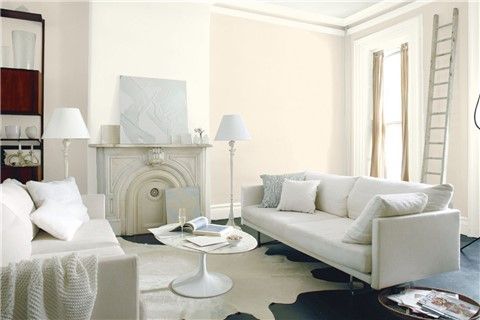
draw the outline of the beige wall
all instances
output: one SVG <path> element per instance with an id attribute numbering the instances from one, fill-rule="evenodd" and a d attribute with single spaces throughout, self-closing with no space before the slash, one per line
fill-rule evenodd
<path id="1" fill-rule="evenodd" d="M 89 4 L 84 2 L 3 2 L 1 8 L 14 9 L 23 4 L 30 12 L 42 14 L 45 21 L 45 85 L 44 92 L 45 122 L 46 126 L 55 108 L 68 106 L 79 108 L 86 122 L 87 120 L 88 88 Z M 76 178 L 80 190 L 83 194 L 87 189 L 87 141 L 73 141 L 70 148 L 70 154 L 69 169 L 70 175 Z M 53 140 L 46 140 L 44 157 L 45 179 L 50 180 L 63 179 L 63 157 L 61 141 Z"/>
<path id="2" fill-rule="evenodd" d="M 441 24 L 451 21 L 453 7 L 459 8 L 459 20 L 457 50 L 457 55 L 453 93 L 453 102 L 451 111 L 450 142 L 447 175 L 447 182 L 455 186 L 454 207 L 462 210 L 462 215 L 467 216 L 468 206 L 468 166 L 467 129 L 469 124 L 468 113 L 468 108 L 472 107 L 468 99 L 468 50 L 468 7 L 466 2 L 433 2 L 413 11 L 355 34 L 346 38 L 347 50 L 347 61 L 352 61 L 349 57 L 354 40 L 358 39 L 421 14 L 423 21 L 423 65 L 424 105 L 426 109 L 428 89 L 433 16 L 435 14 L 439 14 Z"/>
<path id="3" fill-rule="evenodd" d="M 263 173 L 279 173 L 301 171 L 309 168 L 335 173 L 346 173 L 345 145 L 344 84 L 344 38 L 224 15 L 211 14 L 210 109 L 210 134 L 214 137 L 223 113 L 241 113 L 252 136 L 252 140 L 238 143 L 235 158 L 235 201 L 239 201 L 241 185 L 260 183 L 259 175 Z M 215 142 L 211 153 L 212 204 L 229 203 L 229 160 L 226 142 Z"/>

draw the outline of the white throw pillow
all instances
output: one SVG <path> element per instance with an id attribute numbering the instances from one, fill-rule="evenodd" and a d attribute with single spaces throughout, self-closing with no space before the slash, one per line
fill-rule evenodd
<path id="1" fill-rule="evenodd" d="M 7 179 L 1 184 L 0 191 L 0 198 L 1 204 L 10 209 L 13 213 L 19 217 L 20 221 L 28 227 L 28 237 L 32 240 L 35 236 L 39 229 L 30 221 L 30 215 L 35 209 L 34 203 L 31 198 L 27 191 L 21 186 L 18 181 L 11 179 Z"/>
<path id="2" fill-rule="evenodd" d="M 27 182 L 27 188 L 37 208 L 41 206 L 46 199 L 53 200 L 65 206 L 63 212 L 76 218 L 84 222 L 89 220 L 87 209 L 82 201 L 81 196 L 74 178 L 73 177 L 69 177 L 62 181 L 43 182 L 31 181 Z"/>
<path id="3" fill-rule="evenodd" d="M 453 186 L 449 184 L 436 185 L 434 186 L 420 183 L 389 180 L 363 176 L 358 178 L 347 199 L 348 217 L 355 220 L 361 213 L 367 204 L 375 195 L 388 194 L 411 193 L 425 193 L 428 197 L 428 203 L 424 211 L 437 211 L 447 209 L 453 195 Z"/>
<path id="4" fill-rule="evenodd" d="M 343 242 L 365 244 L 371 244 L 372 238 L 372 222 L 375 218 L 408 215 L 423 212 L 428 201 L 428 196 L 423 193 L 406 193 L 404 194 L 400 194 L 378 195 L 373 197 L 366 206 L 360 215 L 347 230 L 342 240 Z"/>
<path id="5" fill-rule="evenodd" d="M 331 174 L 327 174 L 307 171 L 305 174 L 305 180 L 319 180 L 320 182 L 317 189 L 316 208 L 319 210 L 342 217 L 347 217 L 347 199 L 358 177 L 346 176 Z"/>
<path id="6" fill-rule="evenodd" d="M 47 198 L 37 210 L 32 213 L 31 218 L 36 225 L 58 239 L 70 241 L 73 237 L 82 224 L 82 221 L 76 217 L 66 213 L 68 207 L 61 203 Z"/>
<path id="7" fill-rule="evenodd" d="M 283 183 L 281 196 L 279 204 L 276 210 L 283 211 L 293 211 L 309 213 L 314 213 L 315 209 L 315 202 L 317 187 L 320 182 L 316 180 L 302 181 L 297 181 L 286 179 Z"/>

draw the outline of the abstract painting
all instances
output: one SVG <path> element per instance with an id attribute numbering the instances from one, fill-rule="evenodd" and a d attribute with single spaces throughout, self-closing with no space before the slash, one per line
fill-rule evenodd
<path id="1" fill-rule="evenodd" d="M 186 94 L 186 82 L 178 80 L 160 79 L 138 77 L 120 76 L 120 95 L 119 99 L 120 109 L 120 143 L 125 144 L 170 144 L 173 137 L 183 134 L 188 133 L 187 103 Z"/>

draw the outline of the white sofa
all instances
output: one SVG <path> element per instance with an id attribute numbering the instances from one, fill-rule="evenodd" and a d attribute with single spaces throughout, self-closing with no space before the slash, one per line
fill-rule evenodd
<path id="1" fill-rule="evenodd" d="M 359 215 L 369 200 L 377 194 L 423 192 L 432 186 L 416 183 L 396 182 L 368 177 L 353 177 L 314 173 L 307 173 L 306 179 L 319 179 L 320 183 L 317 194 L 316 209 L 314 214 L 283 211 L 278 211 L 274 208 L 263 208 L 259 207 L 263 197 L 263 185 L 243 187 L 241 201 L 242 223 L 254 229 L 351 275 L 369 284 L 374 290 L 420 279 L 443 272 L 459 270 L 459 247 L 460 243 L 459 222 L 459 210 L 449 209 L 405 216 L 373 219 L 372 245 L 343 243 L 342 238 L 348 228 Z"/>
<path id="2" fill-rule="evenodd" d="M 137 264 L 136 256 L 126 255 L 121 248 L 109 223 L 105 218 L 105 195 L 85 195 L 81 197 L 88 210 L 90 220 L 82 225 L 70 242 L 57 239 L 45 232 L 40 230 L 31 242 L 31 244 L 19 243 L 19 241 L 30 241 L 29 236 L 19 237 L 18 232 L 22 232 L 18 224 L 9 224 L 10 218 L 2 216 L 2 234 L 0 246 L 2 246 L 2 260 L 9 260 L 13 262 L 19 259 L 14 259 L 16 254 L 26 254 L 31 249 L 30 259 L 37 258 L 46 258 L 56 255 L 63 255 L 75 252 L 82 254 L 94 254 L 99 256 L 98 277 L 98 287 L 96 301 L 91 319 L 139 319 L 139 294 Z M 4 265 L 9 261 L 3 261 Z"/>

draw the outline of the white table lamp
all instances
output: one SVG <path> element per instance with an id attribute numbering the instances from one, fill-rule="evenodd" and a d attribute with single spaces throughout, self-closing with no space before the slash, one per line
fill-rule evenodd
<path id="1" fill-rule="evenodd" d="M 233 114 L 231 115 L 224 115 L 219 126 L 219 128 L 215 137 L 215 140 L 220 141 L 229 141 L 230 150 L 230 209 L 229 216 L 227 224 L 236 228 L 239 228 L 235 224 L 234 220 L 233 205 L 233 158 L 235 150 L 234 147 L 236 141 L 246 140 L 250 140 L 251 136 L 246 128 L 241 116 L 237 114 Z"/>
<path id="2" fill-rule="evenodd" d="M 63 139 L 64 151 L 64 170 L 65 178 L 68 178 L 68 149 L 72 138 L 73 139 L 90 139 L 89 133 L 81 114 L 79 108 L 56 108 L 50 120 L 42 137 L 42 139 Z"/>

